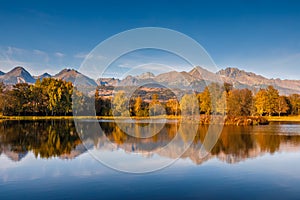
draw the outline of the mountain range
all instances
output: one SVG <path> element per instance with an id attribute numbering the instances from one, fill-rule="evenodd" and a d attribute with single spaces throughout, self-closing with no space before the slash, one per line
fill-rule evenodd
<path id="1" fill-rule="evenodd" d="M 94 80 L 73 69 L 64 69 L 55 75 L 51 75 L 47 73 L 37 76 L 32 76 L 27 70 L 22 67 L 17 67 L 6 73 L 0 71 L 0 81 L 8 85 L 12 85 L 18 83 L 27 83 L 31 84 L 35 83 L 37 79 L 41 79 L 50 77 L 67 81 L 75 82 L 80 85 L 87 86 L 108 85 L 109 86 L 122 86 L 141 85 L 155 82 L 162 85 L 173 88 L 189 89 L 190 88 L 200 91 L 204 89 L 207 84 L 221 80 L 225 82 L 230 83 L 236 88 L 248 88 L 254 90 L 267 87 L 269 85 L 273 85 L 283 95 L 287 95 L 295 93 L 300 93 L 300 80 L 283 80 L 278 78 L 276 79 L 269 79 L 260 75 L 235 68 L 229 68 L 223 69 L 215 73 L 209 71 L 201 67 L 198 66 L 187 72 L 185 71 L 172 71 L 156 75 L 149 72 L 136 76 L 130 75 L 121 80 L 116 78 L 101 78 Z"/>
<path id="2" fill-rule="evenodd" d="M 55 75 L 50 75 L 49 73 L 45 73 L 41 75 L 37 76 L 33 76 L 24 68 L 19 66 L 6 73 L 0 72 L 0 82 L 2 82 L 8 85 L 12 85 L 18 83 L 27 83 L 31 84 L 35 83 L 37 79 L 49 78 L 50 77 L 63 80 L 74 83 L 76 78 L 77 79 L 81 81 L 79 82 L 87 86 L 97 86 L 97 83 L 92 79 L 88 77 L 73 69 L 64 69 Z"/>

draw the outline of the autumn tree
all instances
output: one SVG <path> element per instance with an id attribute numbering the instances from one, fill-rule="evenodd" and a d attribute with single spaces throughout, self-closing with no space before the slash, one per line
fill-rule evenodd
<path id="1" fill-rule="evenodd" d="M 211 110 L 212 113 L 217 114 L 218 112 L 218 103 L 223 100 L 219 100 L 222 99 L 223 94 L 224 90 L 224 87 L 221 85 L 217 83 L 211 83 L 208 87 L 210 94 Z"/>
<path id="2" fill-rule="evenodd" d="M 267 91 L 265 89 L 261 89 L 256 93 L 255 98 L 255 105 L 256 111 L 261 117 L 266 111 L 267 107 L 267 103 L 266 103 L 268 99 L 267 95 Z"/>
<path id="3" fill-rule="evenodd" d="M 95 103 L 95 107 L 96 115 L 100 115 L 101 110 L 101 106 L 102 102 L 99 94 L 99 88 L 97 87 L 95 91 L 94 97 Z"/>
<path id="4" fill-rule="evenodd" d="M 31 98 L 30 100 L 31 94 L 30 85 L 26 83 L 19 83 L 13 86 L 13 90 L 10 92 L 11 100 L 10 98 L 11 102 L 10 103 L 14 110 L 17 115 L 26 115 L 26 113 L 30 111 L 30 106 Z"/>
<path id="5" fill-rule="evenodd" d="M 47 112 L 50 112 L 52 116 L 53 115 L 58 115 L 70 113 L 72 109 L 72 102 L 73 86 L 71 82 L 68 82 L 61 80 L 50 78 L 44 78 L 41 83 L 42 90 L 44 95 L 43 98 L 45 99 L 43 100 L 47 102 Z"/>
<path id="6" fill-rule="evenodd" d="M 278 105 L 279 94 L 278 90 L 277 90 L 272 86 L 268 86 L 266 90 L 267 96 L 266 107 L 266 111 L 269 116 L 270 116 L 275 113 L 276 113 L 276 112 Z"/>
<path id="7" fill-rule="evenodd" d="M 178 99 L 169 99 L 166 104 L 166 106 L 167 114 L 172 115 L 176 115 L 180 114 L 180 106 L 178 101 L 176 100 Z"/>
<path id="8" fill-rule="evenodd" d="M 287 113 L 290 108 L 287 102 L 287 100 L 288 102 L 287 97 L 283 96 L 279 96 L 278 100 L 278 104 L 277 106 L 276 111 L 280 117 L 281 115 L 281 113 Z"/>
<path id="9" fill-rule="evenodd" d="M 63 114 L 66 115 L 71 112 L 72 112 L 72 100 L 73 86 L 71 82 L 61 82 L 58 91 L 60 95 L 59 109 L 59 114 Z"/>
<path id="10" fill-rule="evenodd" d="M 110 116 L 112 115 L 111 108 L 111 99 L 109 96 L 108 98 L 102 97 L 100 92 L 101 92 L 98 87 L 97 87 L 95 91 L 94 98 L 95 107 L 96 115 L 99 116 Z M 79 101 L 76 102 L 79 103 L 77 110 L 78 109 L 80 109 L 86 101 L 89 101 L 89 97 L 85 96 L 82 94 L 76 94 L 77 92 L 75 91 L 75 96 L 79 95 L 78 97 L 82 99 L 81 102 Z M 73 100 L 75 100 L 78 98 L 74 98 L 73 96 Z M 72 106 L 76 106 L 78 105 L 74 105 Z"/>
<path id="11" fill-rule="evenodd" d="M 245 89 L 241 89 L 240 91 L 240 95 L 241 103 L 240 101 L 241 112 L 241 116 L 249 116 L 253 114 L 253 96 L 252 91 L 246 88 Z"/>
<path id="12" fill-rule="evenodd" d="M 191 94 L 185 94 L 182 98 L 180 102 L 180 106 L 181 114 L 184 115 L 198 115 L 199 113 L 199 102 L 196 96 L 197 95 Z"/>
<path id="13" fill-rule="evenodd" d="M 237 116 L 250 116 L 252 113 L 253 98 L 252 93 L 249 89 L 240 89 L 242 90 L 234 89 L 236 90 L 231 90 L 228 95 L 228 99 L 227 103 L 228 109 L 228 115 Z"/>
<path id="14" fill-rule="evenodd" d="M 141 113 L 142 109 L 142 105 L 143 101 L 141 97 L 139 96 L 135 99 L 134 108 L 134 112 L 136 116 L 142 116 Z"/>
<path id="15" fill-rule="evenodd" d="M 233 89 L 233 85 L 230 83 L 224 82 L 223 86 L 224 84 L 224 89 L 226 93 L 230 93 L 228 92 L 231 91 Z"/>
<path id="16" fill-rule="evenodd" d="M 2 114 L 4 109 L 5 103 L 5 93 L 4 92 L 5 86 L 3 82 L 0 82 L 0 113 Z"/>
<path id="17" fill-rule="evenodd" d="M 278 111 L 278 107 L 279 93 L 277 89 L 276 90 L 273 86 L 269 86 L 265 89 L 260 89 L 256 95 L 255 96 L 255 104 L 256 112 L 261 115 L 266 114 L 267 114 L 270 116 L 274 114 Z"/>
<path id="18" fill-rule="evenodd" d="M 238 116 L 240 115 L 240 111 L 241 109 L 239 104 L 240 102 L 240 98 L 239 91 L 237 90 L 233 90 L 231 91 L 230 91 L 228 95 L 227 110 L 227 114 L 233 116 Z"/>
<path id="19" fill-rule="evenodd" d="M 210 92 L 208 87 L 205 87 L 204 91 L 201 93 L 197 95 L 199 103 L 200 111 L 206 114 L 210 114 L 212 109 L 211 108 L 211 101 Z"/>
<path id="20" fill-rule="evenodd" d="M 37 79 L 36 83 L 30 87 L 32 98 L 31 96 L 32 104 L 32 110 L 35 115 L 38 115 L 38 113 L 44 115 L 47 113 L 47 109 L 48 99 L 46 92 L 46 86 L 41 83 L 40 79 Z"/>
<path id="21" fill-rule="evenodd" d="M 146 104 L 140 96 L 139 96 L 135 99 L 134 104 L 134 108 L 133 108 L 135 116 L 141 117 L 146 116 L 148 116 L 148 111 L 146 107 Z"/>
<path id="22" fill-rule="evenodd" d="M 289 96 L 288 95 L 288 100 L 291 106 L 291 114 L 294 115 L 299 115 L 300 107 L 300 95 L 298 94 L 293 94 Z"/>
<path id="23" fill-rule="evenodd" d="M 215 101 L 217 101 L 216 104 L 216 113 L 218 114 L 225 115 L 227 111 L 227 101 L 228 95 L 226 91 L 224 91 L 220 97 Z"/>
<path id="24" fill-rule="evenodd" d="M 114 96 L 112 102 L 113 115 L 116 116 L 128 116 L 129 111 L 128 106 L 126 102 L 127 102 L 126 96 L 124 91 L 118 91 Z"/>
<path id="25" fill-rule="evenodd" d="M 158 94 L 153 94 L 151 98 L 151 102 L 149 104 L 149 114 L 152 116 L 165 114 L 165 109 L 163 105 L 159 102 L 158 98 Z"/>

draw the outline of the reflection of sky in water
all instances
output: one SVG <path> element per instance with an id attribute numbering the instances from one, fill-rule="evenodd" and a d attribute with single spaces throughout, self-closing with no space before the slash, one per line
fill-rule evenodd
<path id="1" fill-rule="evenodd" d="M 272 124 L 266 128 L 263 126 L 258 126 L 253 128 L 253 130 L 255 133 L 262 134 L 267 134 L 284 135 L 300 135 L 300 124 L 298 123 L 293 123 L 295 124 L 280 122 L 282 123 L 274 123 Z"/>
<path id="2" fill-rule="evenodd" d="M 22 193 L 37 198 L 43 197 L 45 199 L 53 197 L 57 198 L 78 197 L 76 198 L 116 197 L 120 195 L 125 198 L 130 196 L 138 198 L 140 195 L 145 196 L 150 195 L 149 198 L 154 196 L 177 197 L 181 195 L 193 197 L 213 197 L 220 198 L 231 197 L 250 198 L 259 197 L 263 198 L 265 196 L 284 197 L 284 192 L 288 192 L 288 197 L 292 197 L 300 194 L 298 187 L 300 180 L 300 153 L 277 153 L 273 155 L 269 154 L 232 165 L 227 164 L 217 159 L 212 159 L 203 164 L 198 166 L 187 160 L 179 160 L 173 165 L 165 169 L 152 173 L 137 175 L 122 173 L 109 169 L 100 164 L 87 153 L 80 156 L 73 160 L 62 160 L 57 158 L 46 160 L 36 159 L 31 153 L 20 162 L 15 162 L 8 160 L 3 154 L 0 159 L 1 164 L 0 171 L 0 196 L 3 200 L 6 196 L 17 197 L 23 197 Z"/>
<path id="3" fill-rule="evenodd" d="M 242 139 L 250 144 L 257 144 L 261 142 L 261 146 L 250 146 L 250 150 L 242 146 L 238 146 L 234 150 L 235 156 L 231 157 L 230 152 L 233 147 L 229 146 L 227 154 L 220 152 L 199 163 L 195 162 L 193 155 L 184 156 L 171 165 L 155 172 L 142 174 L 131 174 L 119 172 L 111 169 L 98 162 L 89 153 L 84 151 L 73 159 L 62 159 L 58 157 L 54 157 L 47 159 L 35 158 L 34 154 L 30 152 L 18 162 L 10 160 L 3 152 L 0 157 L 0 199 L 30 197 L 30 199 L 77 198 L 91 199 L 100 198 L 138 198 L 147 197 L 152 199 L 157 197 L 168 198 L 217 198 L 262 199 L 269 198 L 279 199 L 298 198 L 300 194 L 300 162 L 299 143 L 293 143 L 298 141 L 298 136 L 294 136 L 294 141 L 289 137 L 259 137 L 262 136 L 292 133 L 298 133 L 300 125 L 273 124 L 269 126 L 241 127 L 228 127 L 222 138 L 222 142 L 226 142 L 226 138 L 239 145 L 245 145 L 247 143 L 236 143 Z M 171 154 L 140 154 L 126 150 L 126 147 L 130 142 L 112 149 L 90 146 L 90 151 L 108 157 L 114 155 L 114 161 L 121 165 L 131 164 L 138 160 L 152 160 L 152 164 L 166 160 L 172 160 Z M 272 154 L 268 150 L 262 150 L 264 144 L 271 143 L 274 138 L 279 146 Z M 193 146 L 191 153 L 197 153 L 197 146 Z M 234 162 L 230 164 L 231 158 L 235 158 Z M 144 150 L 141 145 L 139 150 Z M 138 162 L 135 167 L 139 168 Z M 243 153 L 238 154 L 239 150 Z"/>

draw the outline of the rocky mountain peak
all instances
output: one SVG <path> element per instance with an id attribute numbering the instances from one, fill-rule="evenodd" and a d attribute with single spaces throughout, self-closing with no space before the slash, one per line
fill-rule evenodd
<path id="1" fill-rule="evenodd" d="M 28 71 L 26 71 L 23 67 L 17 66 L 19 67 L 16 67 L 7 73 L 2 75 L 0 79 L 0 81 L 4 82 L 5 84 L 26 83 L 34 83 L 35 81 L 35 80 Z"/>
<path id="2" fill-rule="evenodd" d="M 33 84 L 37 79 L 41 79 L 51 77 L 74 83 L 76 80 L 76 85 L 93 86 L 99 85 L 103 86 L 114 86 L 118 85 L 127 86 L 141 84 L 150 80 L 166 85 L 172 88 L 189 88 L 193 87 L 194 90 L 201 91 L 208 84 L 212 82 L 218 82 L 218 80 L 232 84 L 236 88 L 244 88 L 255 89 L 264 88 L 271 85 L 278 89 L 280 93 L 286 95 L 296 93 L 300 93 L 300 80 L 292 80 L 270 79 L 264 77 L 260 75 L 235 68 L 226 68 L 214 73 L 204 68 L 197 66 L 188 72 L 184 71 L 180 72 L 176 71 L 171 71 L 156 75 L 150 72 L 142 73 L 141 75 L 135 76 L 130 75 L 123 79 L 105 78 L 99 78 L 97 82 L 74 69 L 64 69 L 54 76 L 47 73 L 45 73 L 39 76 L 31 76 L 31 74 L 22 67 L 19 66 L 6 73 L 0 72 L 0 81 L 8 85 L 12 85 L 18 83 L 28 83 Z"/>
<path id="3" fill-rule="evenodd" d="M 223 69 L 217 72 L 218 75 L 220 75 L 231 78 L 236 78 L 245 76 L 250 77 L 265 78 L 261 76 L 251 72 L 247 72 L 243 70 L 237 69 L 239 68 L 233 68 L 229 67 L 225 69 Z"/>
<path id="4" fill-rule="evenodd" d="M 144 72 L 146 73 L 142 73 L 142 74 L 137 76 L 138 79 L 150 79 L 155 77 L 155 75 L 153 73 L 149 72 Z"/>
<path id="5" fill-rule="evenodd" d="M 233 68 L 229 67 L 225 69 L 223 69 L 217 72 L 217 74 L 231 78 L 235 78 L 241 76 L 245 74 L 245 71 L 241 70 L 237 69 L 239 68 Z"/>

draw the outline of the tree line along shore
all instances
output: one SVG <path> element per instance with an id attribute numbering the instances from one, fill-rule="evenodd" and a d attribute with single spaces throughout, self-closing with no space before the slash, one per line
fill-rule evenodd
<path id="1" fill-rule="evenodd" d="M 37 116 L 41 117 L 64 116 L 73 116 L 72 109 L 73 104 L 78 106 L 76 116 L 84 115 L 86 109 L 85 105 L 93 105 L 97 116 L 108 117 L 114 116 L 123 117 L 146 118 L 150 116 L 164 116 L 173 117 L 201 115 L 200 120 L 203 124 L 210 123 L 210 116 L 225 116 L 228 124 L 238 121 L 243 124 L 257 124 L 264 123 L 263 116 L 274 121 L 274 116 L 295 116 L 299 115 L 300 109 L 300 94 L 293 94 L 288 96 L 280 95 L 277 89 L 272 86 L 266 88 L 262 88 L 254 92 L 248 89 L 234 89 L 231 85 L 226 83 L 222 85 L 216 83 L 212 83 L 206 87 L 202 92 L 185 94 L 178 99 L 176 95 L 152 94 L 149 99 L 145 99 L 140 95 L 133 95 L 130 99 L 126 99 L 125 91 L 118 91 L 114 95 L 107 97 L 103 96 L 97 87 L 95 95 L 89 96 L 85 95 L 77 90 L 72 83 L 57 79 L 49 78 L 45 78 L 42 80 L 37 80 L 36 84 L 18 83 L 9 88 L 1 82 L 0 87 L 0 111 L 3 118 L 14 118 L 11 116 Z M 79 100 L 81 102 L 73 102 Z"/>

